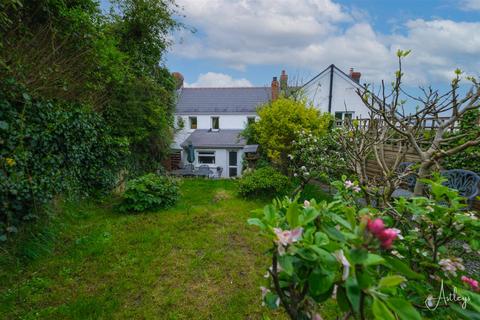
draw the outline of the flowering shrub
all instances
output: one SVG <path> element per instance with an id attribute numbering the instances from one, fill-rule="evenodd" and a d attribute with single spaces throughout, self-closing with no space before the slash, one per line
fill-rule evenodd
<path id="1" fill-rule="evenodd" d="M 292 148 L 291 152 L 288 156 L 290 169 L 295 177 L 299 178 L 303 185 L 306 185 L 310 179 L 316 179 L 331 182 L 331 178 L 339 178 L 338 173 L 346 171 L 346 162 L 340 149 L 340 145 L 336 142 L 337 130 L 332 130 L 326 135 L 321 135 L 303 130 L 296 132 L 297 139 L 292 142 Z"/>
<path id="2" fill-rule="evenodd" d="M 305 201 L 302 205 L 295 199 L 276 200 L 262 210 L 255 211 L 256 217 L 248 220 L 249 224 L 258 226 L 264 236 L 272 242 L 271 255 L 271 265 L 265 276 L 267 284 L 262 288 L 262 302 L 273 310 L 281 305 L 292 319 L 321 319 L 321 304 L 333 298 L 339 311 L 344 314 L 344 319 L 351 317 L 362 319 L 419 319 L 423 316 L 433 318 L 457 318 L 461 316 L 468 319 L 480 312 L 480 300 L 478 279 L 468 276 L 461 257 L 447 244 L 454 239 L 466 242 L 468 234 L 468 245 L 471 250 L 478 250 L 478 221 L 469 213 L 459 211 L 462 207 L 458 193 L 445 187 L 438 181 L 426 181 L 433 195 L 429 198 L 414 198 L 410 201 L 403 199 L 398 201 L 393 209 L 382 211 L 368 208 L 358 209 L 355 199 L 360 190 L 357 183 L 343 177 L 343 181 L 333 182 L 339 191 L 332 202 Z"/>

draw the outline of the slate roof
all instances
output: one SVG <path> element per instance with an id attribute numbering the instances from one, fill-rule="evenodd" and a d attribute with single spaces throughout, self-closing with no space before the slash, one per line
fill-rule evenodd
<path id="1" fill-rule="evenodd" d="M 218 131 L 213 131 L 206 129 L 197 129 L 189 135 L 181 145 L 184 148 L 188 146 L 190 141 L 195 148 L 243 148 L 246 144 L 246 140 L 242 137 L 240 137 L 240 133 L 244 130 L 222 129 Z"/>
<path id="2" fill-rule="evenodd" d="M 233 88 L 183 88 L 179 91 L 176 109 L 176 114 L 218 114 L 255 113 L 258 106 L 267 103 L 271 97 L 271 87 L 235 87 Z"/>

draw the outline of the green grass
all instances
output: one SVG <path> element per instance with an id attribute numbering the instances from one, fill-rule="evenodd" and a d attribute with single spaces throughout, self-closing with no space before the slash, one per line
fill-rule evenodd
<path id="1" fill-rule="evenodd" d="M 101 205 L 90 201 L 63 204 L 50 221 L 32 235 L 24 236 L 11 245 L 8 251 L 0 251 L 0 319 L 261 319 L 264 314 L 276 319 L 286 318 L 280 312 L 272 314 L 261 306 L 259 286 L 263 284 L 263 275 L 269 261 L 264 253 L 269 243 L 259 236 L 256 229 L 245 224 L 252 210 L 265 205 L 264 201 L 239 199 L 235 194 L 235 181 L 185 180 L 181 186 L 182 197 L 176 206 L 168 210 L 132 215 L 116 213 L 112 198 Z"/>

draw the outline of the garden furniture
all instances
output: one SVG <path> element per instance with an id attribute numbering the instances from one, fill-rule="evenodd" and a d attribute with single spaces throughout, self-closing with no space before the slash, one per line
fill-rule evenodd
<path id="1" fill-rule="evenodd" d="M 458 190 L 459 194 L 460 195 L 466 198 L 467 209 L 471 209 L 474 199 L 479 195 L 480 189 L 479 185 L 480 181 L 480 176 L 474 172 L 468 170 L 458 169 L 453 169 L 451 170 L 446 170 L 441 172 L 441 175 L 447 179 L 443 184 L 444 185 L 452 189 Z M 412 173 L 406 177 L 406 182 L 408 189 L 398 188 L 392 193 L 392 197 L 395 198 L 402 197 L 409 198 L 413 196 L 413 191 L 416 181 L 416 175 Z M 406 163 L 400 163 L 399 170 L 404 169 L 400 172 L 405 172 L 413 163 L 404 162 Z"/>
<path id="2" fill-rule="evenodd" d="M 213 173 L 212 171 L 208 165 L 201 165 L 195 173 L 196 176 L 207 177 L 205 178 L 211 177 L 209 176 Z"/>

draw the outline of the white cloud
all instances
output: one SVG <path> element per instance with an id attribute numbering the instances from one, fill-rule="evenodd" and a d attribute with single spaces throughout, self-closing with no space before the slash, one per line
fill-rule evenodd
<path id="1" fill-rule="evenodd" d="M 248 80 L 243 78 L 239 79 L 234 79 L 229 75 L 221 73 L 208 72 L 205 74 L 200 74 L 197 80 L 193 83 L 189 84 L 185 82 L 185 87 L 251 87 L 252 85 Z"/>
<path id="2" fill-rule="evenodd" d="M 480 0 L 465 0 L 461 1 L 461 8 L 464 10 L 480 10 Z"/>
<path id="3" fill-rule="evenodd" d="M 480 69 L 480 63 L 477 57 L 480 56 L 480 23 L 457 22 L 449 20 L 414 20 L 406 21 L 399 30 L 405 30 L 404 34 L 382 34 L 375 31 L 365 18 L 369 14 L 344 7 L 330 0 L 297 0 L 294 5 L 289 0 L 203 0 L 179 0 L 180 5 L 184 7 L 187 23 L 199 29 L 198 34 L 182 33 L 183 42 L 174 46 L 174 54 L 192 59 L 205 58 L 213 59 L 235 69 L 241 70 L 250 65 L 277 65 L 282 68 L 310 70 L 313 75 L 332 63 L 345 70 L 353 66 L 362 73 L 366 81 L 377 81 L 391 78 L 396 67 L 395 51 L 399 48 L 412 49 L 412 53 L 405 63 L 408 81 L 416 83 L 440 79 L 444 81 L 456 67 L 473 71 Z M 471 5 L 480 1 L 468 0 Z"/>

